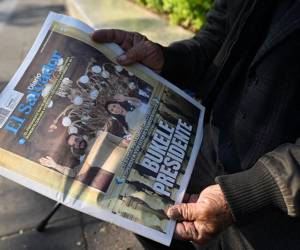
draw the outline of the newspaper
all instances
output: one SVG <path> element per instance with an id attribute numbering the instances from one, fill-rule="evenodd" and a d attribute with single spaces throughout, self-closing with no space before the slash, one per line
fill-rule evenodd
<path id="1" fill-rule="evenodd" d="M 0 95 L 0 174 L 22 185 L 70 207 L 114 224 L 166 245 L 170 245 L 176 222 L 167 218 L 164 211 L 167 207 L 182 201 L 202 139 L 204 108 L 195 100 L 151 70 L 139 64 L 123 67 L 117 64 L 115 58 L 122 53 L 122 49 L 115 44 L 96 44 L 89 36 L 93 29 L 85 24 L 70 17 L 50 12 L 33 46 L 20 67 Z"/>

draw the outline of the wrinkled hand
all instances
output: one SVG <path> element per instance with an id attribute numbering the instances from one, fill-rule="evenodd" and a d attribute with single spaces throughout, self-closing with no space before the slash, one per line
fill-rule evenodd
<path id="1" fill-rule="evenodd" d="M 232 216 L 225 198 L 219 185 L 212 185 L 202 191 L 199 197 L 196 195 L 191 195 L 189 203 L 184 203 L 170 207 L 167 211 L 167 216 L 170 218 L 178 221 L 175 232 L 175 236 L 180 239 L 193 241 L 199 244 L 205 244 L 213 237 L 232 224 Z"/>
<path id="2" fill-rule="evenodd" d="M 117 58 L 117 62 L 122 65 L 129 65 L 138 62 L 140 62 L 149 67 L 157 72 L 161 71 L 163 66 L 164 60 L 162 49 L 160 45 L 156 43 L 150 41 L 144 36 L 138 33 L 134 32 L 129 32 L 121 30 L 115 29 L 102 29 L 94 32 L 91 36 L 94 41 L 99 43 L 112 42 L 116 43 L 124 49 L 125 53 L 121 55 Z"/>
<path id="3" fill-rule="evenodd" d="M 47 157 L 40 158 L 39 161 L 41 165 L 54 169 L 56 169 L 57 164 L 56 163 L 50 156 L 45 156 Z"/>

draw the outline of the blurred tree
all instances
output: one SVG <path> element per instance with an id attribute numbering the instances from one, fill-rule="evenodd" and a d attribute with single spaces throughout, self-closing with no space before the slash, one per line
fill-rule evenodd
<path id="1" fill-rule="evenodd" d="M 205 21 L 205 16 L 207 12 L 211 7 L 213 3 L 213 0 L 134 0 L 137 2 L 143 4 L 159 13 L 163 13 L 167 14 L 170 18 L 171 23 L 178 24 L 195 32 L 199 30 Z"/>

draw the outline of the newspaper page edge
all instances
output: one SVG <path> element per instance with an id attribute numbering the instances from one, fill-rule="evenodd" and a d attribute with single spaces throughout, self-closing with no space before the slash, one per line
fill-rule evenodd
<path id="1" fill-rule="evenodd" d="M 115 224 L 129 230 L 142 235 L 166 245 L 170 245 L 175 227 L 175 221 L 171 221 L 166 234 L 160 232 L 112 213 L 103 209 L 89 205 L 85 205 L 79 200 L 69 197 L 63 201 L 58 197 L 63 197 L 63 193 L 59 194 L 56 190 L 55 192 L 51 189 L 22 176 L 22 178 L 17 174 L 1 167 L 1 175 L 15 181 L 20 184 L 34 191 L 39 190 L 40 193 L 52 199 L 57 200 L 67 206 L 72 207 L 78 210 L 92 215 L 96 217 Z M 7 90 L 15 88 L 17 84 L 29 66 L 39 49 L 51 26 L 54 21 L 58 21 L 77 28 L 87 33 L 93 32 L 93 28 L 72 17 L 52 12 L 50 12 L 42 26 L 40 31 L 31 48 L 25 58 L 12 78 L 0 94 L 0 99 Z M 197 101 L 188 95 L 183 91 L 150 69 L 137 62 L 134 66 L 145 72 L 169 88 L 177 93 L 200 110 L 198 126 L 195 141 L 185 176 L 184 177 L 177 196 L 176 203 L 181 202 L 189 181 L 202 140 L 203 134 L 202 126 L 205 108 Z M 121 47 L 113 43 L 107 43 L 106 45 L 118 55 L 122 54 L 124 52 Z"/>

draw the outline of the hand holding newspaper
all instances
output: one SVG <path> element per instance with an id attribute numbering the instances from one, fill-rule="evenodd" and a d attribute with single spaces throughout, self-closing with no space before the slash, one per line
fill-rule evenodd
<path id="1" fill-rule="evenodd" d="M 168 219 L 164 212 L 167 207 L 181 202 L 190 177 L 201 142 L 204 108 L 196 101 L 149 69 L 139 64 L 122 68 L 114 59 L 123 52 L 116 44 L 98 44 L 92 41 L 89 35 L 94 30 L 81 22 L 70 17 L 50 12 L 34 44 L 19 69 L 0 95 L 0 174 L 35 191 L 75 209 L 120 226 L 166 245 L 170 244 L 175 226 L 175 222 Z"/>

